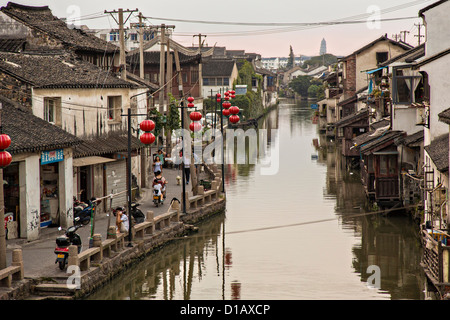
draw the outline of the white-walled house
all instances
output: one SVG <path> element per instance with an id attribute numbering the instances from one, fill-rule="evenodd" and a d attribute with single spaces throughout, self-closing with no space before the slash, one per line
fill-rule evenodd
<path id="1" fill-rule="evenodd" d="M 447 196 L 449 185 L 448 158 L 449 160 L 448 124 L 439 120 L 439 115 L 447 109 L 450 104 L 450 94 L 448 89 L 450 85 L 449 75 L 450 71 L 450 21 L 447 16 L 450 11 L 450 2 L 446 0 L 436 2 L 419 11 L 419 16 L 423 18 L 426 29 L 425 56 L 417 61 L 415 68 L 426 78 L 429 85 L 429 102 L 425 107 L 426 125 L 424 129 L 424 179 L 425 221 L 430 221 L 436 226 L 435 218 L 447 215 L 445 223 L 449 223 L 447 213 L 449 208 L 447 200 Z"/>
<path id="2" fill-rule="evenodd" d="M 5 213 L 9 220 L 13 221 L 12 225 L 8 226 L 8 237 L 14 234 L 29 241 L 39 239 L 39 228 L 52 224 L 58 224 L 66 228 L 72 224 L 73 216 L 72 208 L 73 198 L 72 179 L 73 147 L 79 144 L 81 140 L 61 129 L 33 115 L 27 108 L 0 96 L 0 102 L 2 106 L 2 131 L 11 137 L 11 146 L 6 150 L 13 155 L 11 164 L 3 169 Z"/>
<path id="3" fill-rule="evenodd" d="M 140 114 L 140 117 L 132 117 L 131 126 L 137 130 L 139 122 L 146 118 L 147 110 L 147 87 L 141 87 L 129 81 L 122 80 L 91 64 L 74 57 L 70 54 L 52 55 L 17 53 L 4 53 L 0 54 L 0 79 L 2 83 L 0 94 L 14 101 L 19 101 L 36 116 L 74 136 L 80 138 L 82 142 L 71 154 L 72 161 L 66 163 L 70 178 L 64 178 L 65 190 L 71 190 L 70 201 L 73 196 L 85 201 L 93 197 L 100 197 L 126 190 L 126 153 L 127 149 L 126 131 L 128 123 L 125 115 L 130 107 L 133 114 Z M 141 186 L 145 179 L 147 162 L 144 154 L 139 151 L 143 146 L 136 142 L 137 138 L 133 137 L 132 173 Z M 114 199 L 114 205 L 122 205 L 126 203 L 126 194 Z M 100 143 L 96 143 L 100 137 L 106 139 Z M 61 213 L 70 214 L 67 210 L 63 211 L 58 207 Z M 49 172 L 57 170 L 49 167 Z M 99 210 L 107 210 L 104 206 Z M 41 177 L 46 173 L 42 170 Z M 55 177 L 59 182 L 61 177 Z M 95 147 L 92 152 L 92 143 Z"/>

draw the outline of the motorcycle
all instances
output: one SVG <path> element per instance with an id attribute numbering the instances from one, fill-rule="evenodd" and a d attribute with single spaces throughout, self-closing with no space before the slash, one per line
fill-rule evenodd
<path id="1" fill-rule="evenodd" d="M 78 224 L 87 225 L 91 220 L 91 216 L 94 214 L 95 208 L 97 204 L 96 198 L 91 198 L 88 202 L 87 204 L 83 202 L 81 202 L 75 199 L 74 202 L 74 224 Z"/>
<path id="2" fill-rule="evenodd" d="M 65 230 L 65 234 L 56 238 L 56 246 L 53 252 L 57 255 L 55 263 L 59 263 L 59 270 L 64 270 L 68 262 L 69 248 L 70 245 L 74 245 L 78 246 L 78 253 L 80 253 L 82 249 L 82 242 L 80 236 L 76 232 L 83 224 L 79 224 L 72 226 Z M 58 230 L 63 230 L 60 226 Z"/>
<path id="3" fill-rule="evenodd" d="M 161 191 L 161 187 L 159 184 L 155 184 L 153 187 L 153 202 L 157 208 L 159 204 L 163 205 L 164 199 L 163 200 L 163 195 Z"/>

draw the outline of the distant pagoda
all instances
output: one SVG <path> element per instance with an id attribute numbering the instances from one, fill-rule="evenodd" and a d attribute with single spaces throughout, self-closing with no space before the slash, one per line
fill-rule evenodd
<path id="1" fill-rule="evenodd" d="M 321 42 L 320 49 L 320 55 L 325 55 L 327 52 L 326 42 L 324 38 L 323 38 Z"/>

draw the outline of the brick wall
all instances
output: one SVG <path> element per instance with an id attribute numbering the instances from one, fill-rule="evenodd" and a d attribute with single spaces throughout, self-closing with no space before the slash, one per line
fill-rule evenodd
<path id="1" fill-rule="evenodd" d="M 31 86 L 19 80 L 12 77 L 6 73 L 0 72 L 0 95 L 12 100 L 20 103 L 31 109 L 32 105 L 32 100 L 31 96 L 32 92 L 31 90 Z"/>
<path id="2" fill-rule="evenodd" d="M 345 66 L 346 70 L 345 71 L 346 77 L 343 81 L 344 91 L 344 98 L 346 99 L 354 95 L 356 91 L 356 57 L 357 56 L 353 55 L 346 60 Z"/>

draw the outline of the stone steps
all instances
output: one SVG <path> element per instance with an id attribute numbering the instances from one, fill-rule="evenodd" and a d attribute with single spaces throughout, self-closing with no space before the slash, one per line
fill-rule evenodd
<path id="1" fill-rule="evenodd" d="M 73 286 L 67 286 L 67 284 L 57 283 L 43 283 L 35 286 L 34 286 L 33 290 L 33 294 L 36 296 L 55 297 L 72 297 L 75 293 L 77 289 Z"/>

